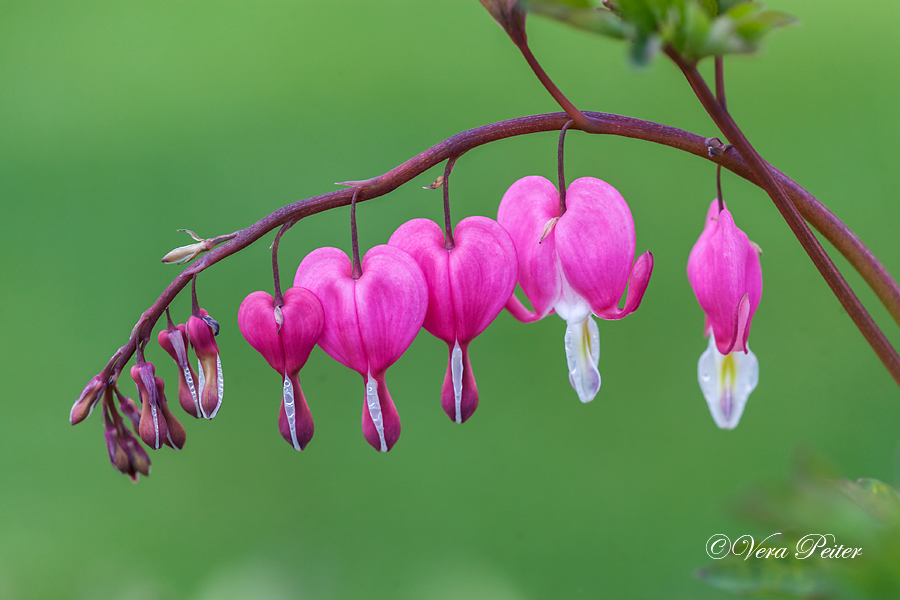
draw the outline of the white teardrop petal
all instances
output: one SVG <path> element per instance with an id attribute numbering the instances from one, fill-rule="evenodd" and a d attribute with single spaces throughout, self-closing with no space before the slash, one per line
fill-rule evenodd
<path id="1" fill-rule="evenodd" d="M 217 353 L 217 384 L 218 400 L 217 404 L 209 418 L 211 419 L 215 417 L 221 406 L 223 398 L 224 384 L 222 366 L 220 357 Z"/>
<path id="2" fill-rule="evenodd" d="M 589 315 L 581 320 L 568 321 L 565 337 L 565 347 L 570 383 L 583 403 L 591 402 L 601 387 L 601 378 L 597 367 L 599 360 L 599 329 L 592 317 Z"/>
<path id="3" fill-rule="evenodd" d="M 708 348 L 701 356 L 698 362 L 698 380 L 714 421 L 720 429 L 734 429 L 739 422 L 750 394 L 758 384 L 759 366 L 755 354 L 747 348 L 747 354 L 738 351 L 725 355 L 719 353 L 715 343 L 714 335 L 710 334 Z"/>
<path id="4" fill-rule="evenodd" d="M 196 414 L 201 414 L 198 394 L 195 386 L 192 374 L 189 367 L 184 367 L 183 372 L 184 376 L 189 388 L 195 406 Z"/>
<path id="5" fill-rule="evenodd" d="M 203 364 L 198 357 L 198 367 L 197 371 L 198 375 L 198 397 L 201 395 L 205 387 L 205 372 L 203 368 Z M 199 404 L 200 413 L 202 417 L 207 419 L 211 418 L 207 414 L 203 406 L 201 401 Z"/>
<path id="6" fill-rule="evenodd" d="M 463 374 L 464 368 L 461 348 L 456 340 L 451 355 L 451 376 L 454 389 L 455 401 L 455 419 L 456 423 L 461 423 L 461 405 L 463 386 Z"/>
<path id="7" fill-rule="evenodd" d="M 292 383 L 286 375 L 283 382 L 283 404 L 288 422 L 291 435 L 292 444 L 295 450 L 300 451 L 302 450 L 297 438 L 296 425 L 296 418 L 294 394 Z"/>
<path id="8" fill-rule="evenodd" d="M 377 383 L 369 373 L 366 388 L 366 402 L 370 417 L 378 433 L 380 442 L 380 452 L 387 452 L 387 448 L 384 431 L 384 427 L 381 408 L 378 396 Z"/>

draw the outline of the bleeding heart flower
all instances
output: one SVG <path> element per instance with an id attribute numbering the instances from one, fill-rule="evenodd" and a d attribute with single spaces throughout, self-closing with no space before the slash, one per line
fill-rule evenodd
<path id="1" fill-rule="evenodd" d="M 214 418 L 221 406 L 224 386 L 221 361 L 217 344 L 215 338 L 219 332 L 219 324 L 209 316 L 206 310 L 200 309 L 196 315 L 189 317 L 186 328 L 189 336 L 190 342 L 196 353 L 198 360 L 199 381 L 198 386 L 200 414 L 207 419 Z"/>
<path id="2" fill-rule="evenodd" d="M 154 449 L 160 449 L 164 443 L 175 449 L 182 449 L 186 440 L 186 433 L 183 426 L 169 410 L 164 392 L 164 383 L 162 379 L 155 376 L 155 369 L 153 364 L 148 362 L 138 362 L 131 370 L 131 375 L 137 386 L 142 406 L 139 428 L 140 435 L 145 444 Z"/>
<path id="3" fill-rule="evenodd" d="M 400 420 L 385 383 L 385 372 L 403 353 L 413 341 L 424 319 L 428 301 L 428 289 L 420 268 L 408 254 L 393 246 L 381 245 L 368 250 L 362 261 L 362 273 L 357 280 L 353 278 L 351 261 L 344 252 L 335 248 L 320 248 L 307 255 L 299 265 L 293 286 L 309 289 L 319 298 L 325 313 L 325 326 L 318 343 L 326 353 L 342 364 L 360 373 L 364 379 L 366 392 L 362 417 L 362 429 L 367 440 L 375 449 L 385 452 L 391 449 L 400 436 Z"/>
<path id="4" fill-rule="evenodd" d="M 735 224 L 731 213 L 725 208 L 720 212 L 717 198 L 709 207 L 704 229 L 688 257 L 687 275 L 697 299 L 706 316 L 705 335 L 709 335 L 709 345 L 698 361 L 698 380 L 715 422 L 722 429 L 734 429 L 742 416 L 747 399 L 758 383 L 758 360 L 747 344 L 751 322 L 761 298 L 762 280 L 759 256 L 761 251 Z"/>
<path id="5" fill-rule="evenodd" d="M 567 322 L 565 345 L 570 381 L 582 402 L 590 402 L 599 391 L 601 380 L 597 366 L 599 358 L 599 329 L 590 314 L 608 320 L 620 319 L 635 311 L 639 306 L 652 273 L 653 258 L 649 250 L 634 260 L 635 238 L 633 218 L 626 202 L 612 186 L 596 178 L 579 178 L 567 188 L 565 213 L 561 215 L 557 188 L 544 177 L 533 176 L 521 179 L 512 185 L 503 197 L 498 212 L 498 221 L 509 233 L 515 245 L 518 258 L 518 282 L 534 308 L 534 312 L 527 310 L 513 294 L 506 307 L 515 317 L 524 322 L 537 321 L 553 311 Z M 624 308 L 618 306 L 627 285 L 628 291 Z"/>
<path id="6" fill-rule="evenodd" d="M 284 439 L 299 451 L 304 449 L 313 436 L 314 428 L 312 416 L 299 382 L 298 375 L 323 331 L 325 319 L 321 303 L 313 293 L 304 288 L 292 287 L 283 294 L 284 305 L 276 308 L 272 296 L 262 291 L 252 293 L 245 298 L 240 307 L 238 317 L 239 329 L 248 343 L 264 357 L 270 366 L 281 374 L 283 382 L 282 399 L 279 417 L 279 428 Z"/>
<path id="7" fill-rule="evenodd" d="M 195 383 L 199 380 L 197 374 L 189 363 L 187 350 L 189 345 L 185 324 L 175 326 L 169 317 L 167 330 L 161 330 L 158 336 L 158 343 L 175 361 L 179 369 L 179 377 L 178 396 L 180 405 L 187 413 L 196 418 L 202 416 L 199 399 Z"/>
<path id="8" fill-rule="evenodd" d="M 426 330 L 448 344 L 450 355 L 441 395 L 443 409 L 452 420 L 461 424 L 473 414 L 478 404 L 478 394 L 469 359 L 468 349 L 470 342 L 490 324 L 503 308 L 515 288 L 517 268 L 516 251 L 508 233 L 496 222 L 486 217 L 474 216 L 462 220 L 453 232 L 455 246 L 447 250 L 443 229 L 429 219 L 415 219 L 404 224 L 390 237 L 389 245 L 395 246 L 411 255 L 421 268 L 428 286 L 428 306 L 423 325 Z"/>

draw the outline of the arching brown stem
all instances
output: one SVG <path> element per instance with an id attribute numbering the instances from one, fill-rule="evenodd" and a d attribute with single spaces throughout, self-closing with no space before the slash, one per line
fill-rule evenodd
<path id="1" fill-rule="evenodd" d="M 196 274 L 253 243 L 267 233 L 291 220 L 298 220 L 325 210 L 348 205 L 356 189 L 343 189 L 295 202 L 281 208 L 235 234 L 233 239 L 209 252 L 184 269 L 166 288 L 155 302 L 141 316 L 133 330 L 128 343 L 116 352 L 104 371 L 105 376 L 116 376 L 135 352 L 137 340 L 146 338 L 165 309 Z M 484 144 L 511 137 L 540 132 L 559 131 L 571 118 L 566 112 L 528 116 L 487 125 L 460 133 L 441 142 L 382 175 L 366 182 L 366 187 L 358 190 L 358 201 L 366 201 L 386 194 L 443 161 Z M 900 288 L 887 271 L 856 235 L 812 195 L 781 172 L 770 166 L 770 172 L 803 216 L 835 246 L 861 274 L 900 324 Z M 716 163 L 757 185 L 758 181 L 738 152 L 731 150 L 720 156 L 709 157 L 705 137 L 661 124 L 606 113 L 584 112 L 590 123 L 589 132 L 645 140 L 678 149 Z"/>

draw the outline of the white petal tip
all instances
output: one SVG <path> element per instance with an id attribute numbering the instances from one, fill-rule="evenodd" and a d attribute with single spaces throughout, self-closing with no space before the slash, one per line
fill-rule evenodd
<path id="1" fill-rule="evenodd" d="M 590 315 L 583 319 L 568 321 L 565 337 L 565 347 L 570 383 L 577 394 L 581 402 L 585 404 L 592 401 L 598 393 L 601 386 L 601 377 L 597 367 L 599 359 L 599 331 L 596 323 Z"/>
<path id="2" fill-rule="evenodd" d="M 759 366 L 755 354 L 747 348 L 747 352 L 739 351 L 724 355 L 718 352 L 713 335 L 711 333 L 707 350 L 702 354 L 698 362 L 698 381 L 714 421 L 719 428 L 725 430 L 733 430 L 739 423 L 749 397 L 758 384 Z"/>

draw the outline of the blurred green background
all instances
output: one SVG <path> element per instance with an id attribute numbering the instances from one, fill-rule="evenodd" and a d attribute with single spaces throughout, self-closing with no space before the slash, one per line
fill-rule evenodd
<path id="1" fill-rule="evenodd" d="M 271 287 L 269 244 L 273 235 L 209 270 L 197 283 L 201 304 L 218 320 L 226 389 L 222 411 L 213 422 L 189 421 L 186 449 L 153 451 L 153 475 L 133 485 L 108 464 L 99 413 L 75 429 L 67 421 L 69 407 L 179 268 L 158 262 L 168 250 L 191 241 L 178 227 L 209 237 L 242 228 L 284 204 L 334 189 L 332 182 L 375 176 L 456 132 L 505 118 L 558 110 L 498 26 L 475 0 L 348 2 L 266 1 L 5 1 L 0 4 L 0 379 L 0 598 L 146 599 L 299 598 L 471 599 L 604 598 L 719 599 L 721 593 L 692 578 L 694 569 L 708 562 L 703 545 L 712 533 L 761 533 L 728 513 L 729 500 L 758 481 L 785 477 L 793 450 L 803 444 L 828 457 L 847 475 L 896 482 L 900 407 L 898 389 L 830 292 L 764 193 L 727 173 L 723 191 L 739 226 L 763 248 L 764 295 L 750 337 L 762 374 L 739 427 L 730 433 L 716 429 L 696 382 L 696 361 L 704 349 L 703 317 L 685 277 L 686 261 L 715 190 L 714 166 L 693 156 L 634 140 L 570 133 L 567 150 L 567 175 L 600 177 L 620 189 L 635 215 L 639 250 L 652 249 L 657 267 L 640 311 L 620 322 L 600 322 L 603 387 L 595 402 L 582 406 L 567 382 L 560 318 L 522 326 L 505 313 L 471 346 L 482 406 L 464 427 L 450 423 L 438 403 L 448 349 L 424 331 L 389 373 L 388 383 L 404 423 L 401 441 L 388 456 L 373 452 L 360 433 L 361 379 L 316 349 L 300 378 L 316 422 L 316 438 L 300 455 L 277 433 L 280 379 L 240 336 L 235 315 L 245 294 Z M 900 4 L 886 0 L 852 4 L 836 0 L 773 0 L 769 5 L 801 17 L 802 26 L 777 33 L 761 55 L 727 59 L 728 107 L 764 157 L 812 191 L 854 229 L 895 275 L 900 274 L 897 148 L 900 81 L 895 37 Z M 711 136 L 717 133 L 675 67 L 663 59 L 643 71 L 628 66 L 623 45 L 533 17 L 528 24 L 532 49 L 578 107 L 637 116 Z M 555 174 L 556 133 L 500 141 L 465 154 L 454 169 L 453 216 L 494 215 L 503 191 L 520 176 Z M 415 216 L 441 218 L 440 192 L 422 190 L 440 171 L 436 168 L 388 196 L 358 207 L 361 247 L 384 243 L 399 224 Z M 306 253 L 325 244 L 349 249 L 347 208 L 298 223 L 281 243 L 284 281 Z M 856 274 L 844 270 L 895 345 L 900 340 L 896 327 Z M 176 367 L 154 342 L 148 354 L 172 387 Z M 181 295 L 172 306 L 179 322 L 188 315 L 189 296 Z"/>

